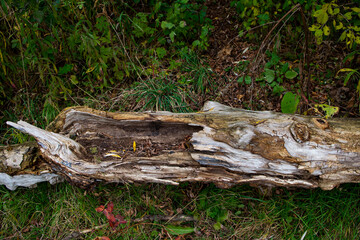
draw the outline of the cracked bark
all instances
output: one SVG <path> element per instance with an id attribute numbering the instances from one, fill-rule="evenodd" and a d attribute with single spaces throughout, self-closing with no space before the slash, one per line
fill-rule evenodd
<path id="1" fill-rule="evenodd" d="M 201 112 L 193 113 L 148 112 L 142 113 L 115 113 L 99 111 L 83 107 L 66 108 L 47 129 L 43 130 L 22 121 L 8 124 L 35 137 L 42 157 L 51 171 L 63 176 L 69 181 L 79 186 L 86 187 L 99 181 L 114 182 L 151 182 L 175 185 L 185 181 L 194 182 L 212 182 L 221 187 L 230 187 L 237 184 L 248 183 L 276 186 L 331 189 L 342 183 L 360 182 L 360 121 L 356 119 L 336 119 L 328 120 L 270 112 L 259 112 L 236 109 L 214 102 L 207 102 Z"/>

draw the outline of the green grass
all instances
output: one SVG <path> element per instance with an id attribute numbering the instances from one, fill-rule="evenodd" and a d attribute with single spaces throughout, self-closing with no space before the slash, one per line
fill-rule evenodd
<path id="1" fill-rule="evenodd" d="M 195 227 L 196 231 L 187 235 L 185 239 L 249 239 L 270 237 L 268 239 L 300 239 L 306 231 L 306 239 L 359 239 L 360 219 L 360 186 L 356 184 L 346 184 L 337 189 L 330 191 L 297 189 L 291 190 L 280 188 L 273 190 L 271 196 L 265 196 L 258 189 L 247 186 L 240 186 L 224 190 L 208 184 L 192 184 L 186 183 L 179 186 L 168 186 L 156 184 L 134 185 L 107 185 L 101 184 L 92 191 L 86 191 L 72 186 L 66 183 L 52 185 L 44 183 L 33 189 L 24 189 L 20 188 L 15 191 L 9 191 L 4 186 L 0 186 L 0 219 L 1 225 L 0 238 L 29 239 L 61 239 L 67 236 L 73 231 L 100 228 L 81 235 L 82 239 L 93 239 L 98 236 L 107 236 L 112 239 L 170 239 L 165 229 L 169 223 L 163 222 L 150 222 L 132 223 L 121 226 L 114 233 L 109 226 L 102 225 L 107 223 L 104 214 L 95 212 L 95 208 L 101 205 L 105 205 L 111 201 L 114 203 L 114 214 L 120 214 L 127 220 L 132 220 L 148 215 L 171 215 L 180 213 L 196 217 L 197 221 L 193 223 L 171 223 L 172 225 L 180 224 L 185 227 Z M 214 225 L 219 222 L 220 229 L 215 230 Z"/>

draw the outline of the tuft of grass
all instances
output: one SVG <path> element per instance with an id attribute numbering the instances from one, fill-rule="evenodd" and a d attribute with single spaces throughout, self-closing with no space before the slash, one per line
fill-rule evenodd
<path id="1" fill-rule="evenodd" d="M 185 89 L 179 86 L 178 84 L 167 77 L 159 77 L 157 78 L 152 78 L 145 81 L 135 83 L 133 89 L 125 91 L 125 98 L 130 102 L 136 102 L 137 104 L 133 110 L 150 110 L 161 111 L 184 112 L 188 112 L 192 110 L 187 102 L 191 100 L 190 96 Z"/>
<path id="2" fill-rule="evenodd" d="M 64 183 L 52 186 L 46 182 L 33 189 L 24 189 L 20 188 L 15 191 L 9 191 L 4 186 L 0 186 L 0 234 L 0 238 L 43 239 L 62 239 L 72 232 L 93 229 L 81 235 L 82 239 L 93 239 L 100 236 L 107 236 L 112 239 L 169 239 L 171 235 L 165 229 L 169 224 L 187 227 L 196 228 L 195 232 L 185 235 L 187 239 L 299 239 L 306 233 L 305 239 L 359 239 L 360 217 L 358 213 L 360 209 L 360 186 L 356 184 L 346 184 L 337 189 L 329 191 L 300 189 L 290 190 L 279 188 L 272 191 L 272 195 L 263 195 L 258 189 L 247 186 L 239 186 L 229 189 L 220 189 L 211 184 L 193 183 L 184 183 L 179 186 L 169 186 L 157 184 L 132 185 L 110 184 L 100 184 L 92 191 L 86 191 Z M 182 214 L 193 216 L 198 221 L 192 222 L 175 223 L 159 222 L 129 222 L 112 231 L 102 213 L 96 213 L 95 208 L 101 205 L 105 205 L 110 202 L 114 202 L 114 214 L 119 214 L 129 221 L 148 215 L 164 215 L 171 216 Z"/>

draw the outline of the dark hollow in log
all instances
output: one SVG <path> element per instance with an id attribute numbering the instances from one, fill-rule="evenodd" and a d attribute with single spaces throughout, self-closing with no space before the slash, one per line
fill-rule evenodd
<path id="1" fill-rule="evenodd" d="M 231 108 L 215 102 L 207 102 L 201 112 L 181 114 L 167 112 L 125 113 L 116 113 L 104 112 L 82 107 L 66 108 L 45 131 L 21 121 L 8 124 L 35 137 L 42 155 L 54 170 L 63 175 L 70 181 L 81 186 L 88 186 L 99 180 L 109 182 L 155 182 L 169 184 L 177 184 L 184 181 L 192 181 L 213 182 L 222 188 L 244 183 L 251 183 L 280 186 L 330 189 L 344 182 L 360 182 L 360 121 L 355 119 L 337 119 L 329 120 L 270 112 L 257 112 Z"/>

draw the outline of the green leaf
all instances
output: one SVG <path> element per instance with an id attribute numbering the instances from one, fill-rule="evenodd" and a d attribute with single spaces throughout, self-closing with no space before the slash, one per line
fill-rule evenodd
<path id="1" fill-rule="evenodd" d="M 279 95 L 285 91 L 286 89 L 283 87 L 279 85 L 275 85 L 277 86 L 274 86 L 273 90 L 273 94 L 275 95 Z"/>
<path id="2" fill-rule="evenodd" d="M 172 42 L 176 41 L 174 39 L 175 35 L 176 35 L 174 31 L 172 31 L 169 35 L 170 38 Z"/>
<path id="3" fill-rule="evenodd" d="M 300 98 L 298 95 L 294 94 L 291 92 L 287 92 L 283 97 L 282 101 L 281 102 L 281 111 L 284 113 L 294 114 L 296 112 L 299 101 L 300 103 Z"/>
<path id="4" fill-rule="evenodd" d="M 162 29 L 170 29 L 174 27 L 175 25 L 172 23 L 166 21 L 162 21 L 161 26 Z"/>
<path id="5" fill-rule="evenodd" d="M 64 66 L 59 68 L 59 70 L 58 74 L 61 75 L 66 74 L 71 71 L 71 70 L 73 66 L 74 65 L 69 64 L 65 64 Z"/>
<path id="6" fill-rule="evenodd" d="M 183 28 L 186 26 L 186 22 L 184 21 L 180 21 L 179 25 L 182 29 Z"/>
<path id="7" fill-rule="evenodd" d="M 330 32 L 330 29 L 326 24 L 323 29 L 323 32 L 325 36 L 329 36 Z"/>
<path id="8" fill-rule="evenodd" d="M 318 104 L 320 105 L 315 105 L 316 108 L 320 107 L 325 113 L 325 118 L 327 118 L 331 117 L 337 113 L 339 112 L 339 107 L 336 107 L 330 106 L 326 104 Z"/>
<path id="9" fill-rule="evenodd" d="M 72 84 L 78 84 L 78 79 L 77 81 L 76 75 L 71 75 L 70 78 L 70 82 L 71 80 Z"/>
<path id="10" fill-rule="evenodd" d="M 250 76 L 245 76 L 245 83 L 249 85 L 249 83 L 250 85 L 252 81 Z M 237 80 L 239 82 L 237 83 L 242 83 L 244 81 L 244 77 L 243 76 L 241 77 Z"/>
<path id="11" fill-rule="evenodd" d="M 216 222 L 213 226 L 216 231 L 217 229 L 217 231 L 221 229 L 221 223 L 220 222 Z"/>
<path id="12" fill-rule="evenodd" d="M 200 41 L 199 40 L 195 40 L 192 44 L 194 47 L 200 45 Z"/>
<path id="13" fill-rule="evenodd" d="M 344 31 L 341 35 L 339 39 L 341 41 L 345 40 L 346 36 L 346 31 Z"/>
<path id="14" fill-rule="evenodd" d="M 344 14 L 344 16 L 347 20 L 351 20 L 352 18 L 351 14 L 352 16 L 352 12 L 348 12 Z"/>
<path id="15" fill-rule="evenodd" d="M 187 227 L 176 226 L 172 225 L 168 225 L 167 227 L 166 225 L 166 229 L 168 232 L 169 233 L 173 235 L 182 235 L 191 233 L 195 231 L 195 228 Z"/>
<path id="16" fill-rule="evenodd" d="M 161 59 L 166 55 L 167 51 L 166 52 L 165 48 L 161 47 L 160 48 L 156 48 L 156 52 L 159 58 L 160 59 Z"/>
<path id="17" fill-rule="evenodd" d="M 270 69 L 265 69 L 264 75 L 267 82 L 270 83 L 275 79 L 275 71 Z"/>
<path id="18" fill-rule="evenodd" d="M 298 74 L 298 73 L 292 70 L 290 70 L 285 73 L 285 77 L 288 79 L 294 79 Z"/>
<path id="19" fill-rule="evenodd" d="M 360 8 L 356 7 L 350 9 L 357 13 L 360 13 Z"/>
<path id="20" fill-rule="evenodd" d="M 321 9 L 319 10 L 314 13 L 314 17 L 318 18 L 317 19 L 317 22 L 321 24 L 321 25 L 325 24 L 328 20 L 329 16 L 328 18 L 328 14 L 327 14 L 325 9 Z"/>

